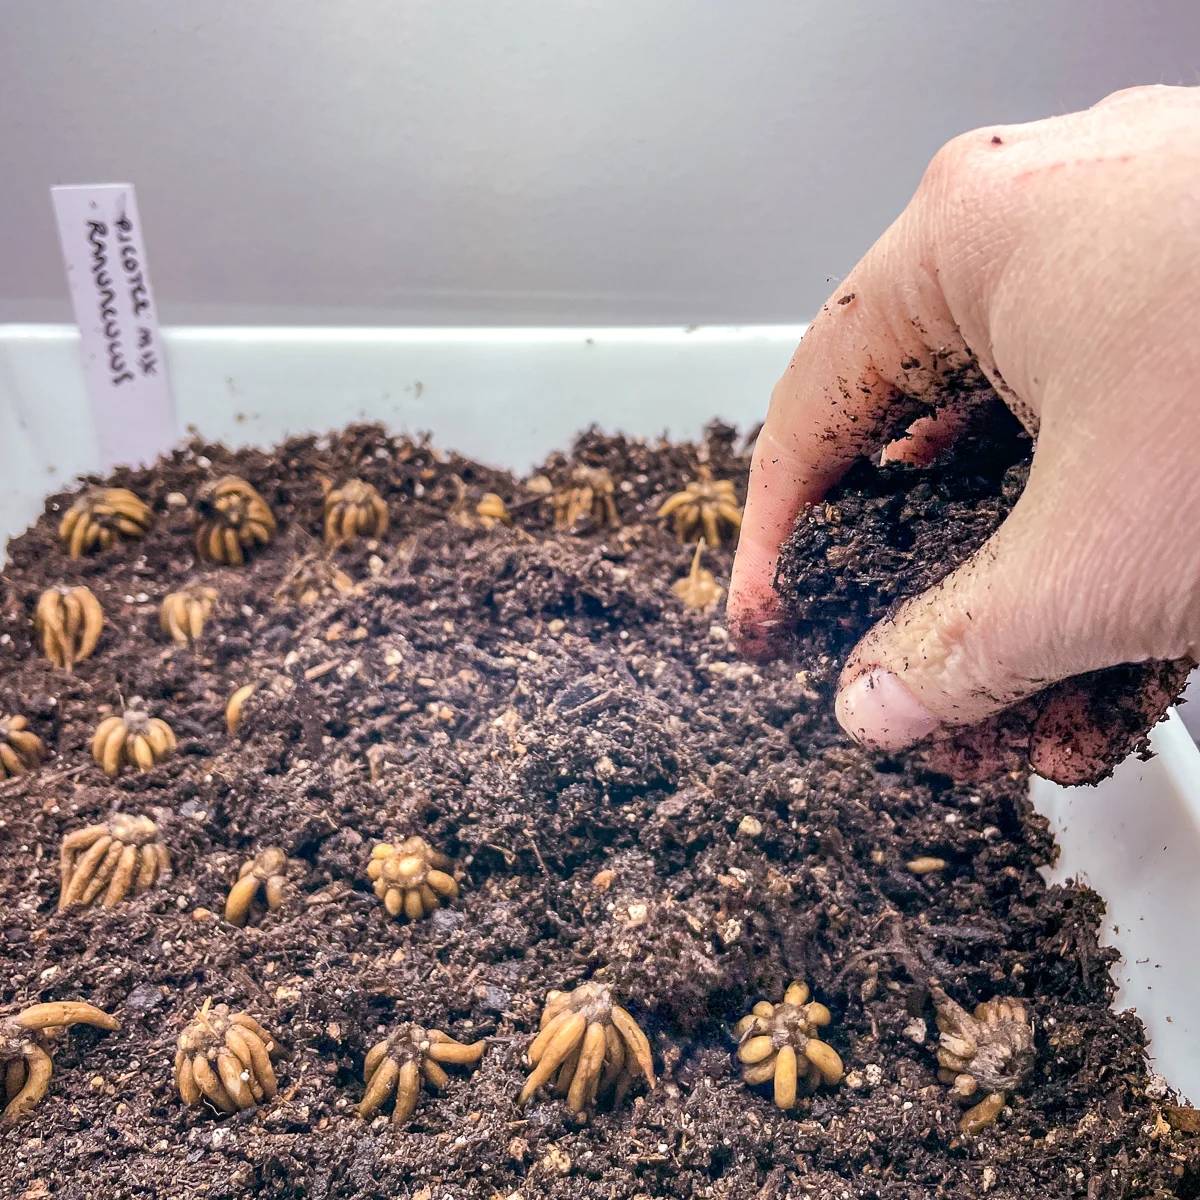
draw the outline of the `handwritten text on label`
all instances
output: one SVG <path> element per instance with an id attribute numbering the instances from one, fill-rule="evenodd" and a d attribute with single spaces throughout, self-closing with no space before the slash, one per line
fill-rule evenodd
<path id="1" fill-rule="evenodd" d="M 175 414 L 160 343 L 160 334 L 135 194 L 131 184 L 55 187 L 52 192 L 66 268 L 80 334 L 84 370 L 102 464 L 146 463 L 170 446 L 176 436 Z"/>

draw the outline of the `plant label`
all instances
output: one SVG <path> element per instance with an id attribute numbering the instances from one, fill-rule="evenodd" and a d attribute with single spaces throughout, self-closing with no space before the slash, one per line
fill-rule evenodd
<path id="1" fill-rule="evenodd" d="M 86 384 L 103 470 L 118 464 L 146 465 L 177 439 L 176 418 L 148 267 L 145 243 L 133 186 L 128 184 L 54 186 L 51 191 L 75 316 L 79 329 Z"/>

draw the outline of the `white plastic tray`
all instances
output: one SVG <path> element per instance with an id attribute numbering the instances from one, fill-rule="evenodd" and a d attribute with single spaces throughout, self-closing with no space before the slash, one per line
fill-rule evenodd
<path id="1" fill-rule="evenodd" d="M 272 445 L 289 433 L 333 428 L 354 420 L 379 420 L 394 428 L 431 432 L 438 444 L 514 470 L 525 470 L 590 422 L 632 434 L 694 437 L 714 414 L 745 429 L 760 420 L 770 393 L 803 329 L 799 327 L 668 329 L 268 329 L 212 327 L 164 330 L 181 428 L 236 445 Z M 1200 941 L 1195 920 L 1200 901 L 1200 753 L 1176 713 L 1151 737 L 1158 756 L 1146 764 L 1130 760 L 1098 788 L 1065 789 L 1036 780 L 1032 799 L 1051 822 L 1064 852 L 1052 878 L 1084 878 L 1109 901 L 1104 940 L 1121 950 L 1119 1006 L 1137 1008 L 1152 1040 L 1151 1053 L 1162 1073 L 1185 1094 L 1200 1099 L 1200 1057 L 1192 1042 L 1200 1001 Z M 25 528 L 41 511 L 43 495 L 100 466 L 86 401 L 76 332 L 69 326 L 0 326 L 0 540 Z"/>
<path id="2" fill-rule="evenodd" d="M 1032 802 L 1049 820 L 1063 853 L 1050 876 L 1055 882 L 1073 878 L 1087 881 L 1108 902 L 1102 941 L 1118 949 L 1123 956 L 1112 972 L 1120 987 L 1114 1007 L 1137 1011 L 1151 1039 L 1150 1055 L 1156 1069 L 1187 1097 L 1200 1100 L 1200 1056 L 1195 1038 L 1200 1026 L 1200 968 L 1196 914 L 1200 912 L 1200 753 L 1177 710 L 1150 734 L 1155 756 L 1147 762 L 1127 758 L 1108 780 L 1095 787 L 1065 788 L 1038 778 L 1032 784 Z"/>
<path id="3" fill-rule="evenodd" d="M 176 328 L 163 330 L 181 434 L 189 428 L 232 445 L 272 445 L 289 433 L 335 428 L 356 420 L 380 420 L 392 428 L 431 432 L 438 444 L 497 465 L 524 471 L 591 422 L 645 436 L 695 437 L 714 414 L 746 429 L 761 419 L 770 392 L 804 327 L 755 328 L 507 329 Z M 73 326 L 0 325 L 0 545 L 41 511 L 42 497 L 80 473 L 100 468 Z"/>

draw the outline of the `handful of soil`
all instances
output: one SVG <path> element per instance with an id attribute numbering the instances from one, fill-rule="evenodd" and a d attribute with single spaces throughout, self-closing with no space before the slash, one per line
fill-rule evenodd
<path id="1" fill-rule="evenodd" d="M 775 583 L 790 624 L 804 635 L 797 639 L 815 672 L 830 683 L 859 639 L 905 600 L 935 585 L 978 550 L 1009 514 L 1027 483 L 1034 445 L 1008 409 L 997 400 L 984 408 L 952 449 L 929 467 L 860 460 L 822 502 L 802 510 L 780 556 Z M 925 749 L 929 766 L 964 781 L 1025 767 L 1062 784 L 1097 783 L 1131 752 L 1149 755 L 1148 733 L 1182 691 L 1193 663 L 1179 660 L 1122 665 L 1061 681 L 978 726 L 937 736 Z"/>

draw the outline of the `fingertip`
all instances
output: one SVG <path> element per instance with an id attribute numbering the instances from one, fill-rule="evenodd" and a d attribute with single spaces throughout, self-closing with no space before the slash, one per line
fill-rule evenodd
<path id="1" fill-rule="evenodd" d="M 751 662 L 766 662 L 778 657 L 781 653 L 784 641 L 778 621 L 768 617 L 756 619 L 746 619 L 731 621 L 730 633 L 734 647 L 741 658 Z"/>
<path id="2" fill-rule="evenodd" d="M 772 592 L 772 600 L 760 596 L 755 601 L 747 603 L 744 596 L 736 603 L 732 593 L 727 609 L 729 632 L 735 649 L 744 659 L 762 662 L 778 656 L 782 643 L 782 629 L 783 623 L 777 598 Z"/>
<path id="3" fill-rule="evenodd" d="M 1091 715 L 1091 698 L 1085 686 L 1074 680 L 1067 680 L 1048 690 L 1040 715 L 1034 727 L 1029 756 L 1030 765 L 1038 775 L 1064 786 L 1094 785 L 1107 776 L 1128 751 L 1131 741 L 1127 731 L 1099 725 Z M 1114 746 L 1114 733 L 1119 740 Z"/>
<path id="4" fill-rule="evenodd" d="M 1037 774 L 1066 786 L 1095 784 L 1107 777 L 1118 763 L 1135 750 L 1150 729 L 1162 719 L 1185 685 L 1193 663 L 1190 658 L 1124 664 L 1088 674 L 1067 678 L 1048 688 L 1042 698 L 1040 714 L 1033 728 L 1030 762 Z"/>
<path id="5" fill-rule="evenodd" d="M 941 409 L 932 415 L 920 418 L 911 425 L 904 436 L 891 442 L 883 448 L 881 458 L 881 464 L 896 462 L 922 467 L 931 465 L 947 450 L 952 446 L 970 423 L 972 412 L 969 407 L 960 410 Z"/>
<path id="6" fill-rule="evenodd" d="M 727 621 L 734 646 L 743 657 L 757 661 L 764 661 L 779 654 L 783 621 L 780 599 L 773 585 L 774 575 L 778 552 L 769 550 L 747 535 L 743 526 L 743 535 L 740 541 L 732 570 L 727 608 Z"/>
<path id="7" fill-rule="evenodd" d="M 938 718 L 928 711 L 893 672 L 880 668 L 871 668 L 839 687 L 835 705 L 835 712 L 840 725 L 857 742 L 871 749 L 890 751 L 905 749 L 935 732 L 942 725 Z"/>

